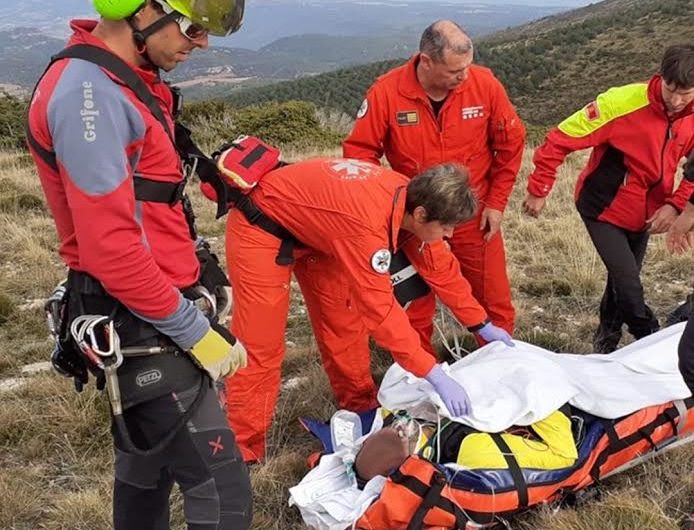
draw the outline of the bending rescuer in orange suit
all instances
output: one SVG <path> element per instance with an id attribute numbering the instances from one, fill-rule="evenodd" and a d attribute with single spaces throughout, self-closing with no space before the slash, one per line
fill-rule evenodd
<path id="1" fill-rule="evenodd" d="M 326 370 L 341 407 L 361 410 L 375 405 L 375 389 L 370 370 L 367 340 L 369 333 L 405 369 L 430 381 L 453 416 L 465 414 L 469 406 L 465 390 L 446 375 L 435 359 L 424 350 L 404 311 L 394 297 L 389 272 L 392 253 L 415 237 L 431 248 L 420 256 L 422 271 L 436 270 L 435 283 L 448 275 L 452 300 L 467 325 L 490 329 L 484 310 L 469 296 L 469 286 L 460 273 L 457 262 L 441 238 L 451 235 L 455 226 L 475 215 L 477 205 L 464 168 L 452 164 L 433 167 L 412 179 L 388 169 L 362 161 L 339 159 L 314 159 L 281 167 L 266 174 L 248 197 L 270 222 L 280 225 L 298 241 L 291 264 L 278 260 L 283 240 L 248 220 L 239 208 L 231 209 L 227 229 L 227 261 L 235 299 L 231 327 L 248 350 L 248 366 L 227 381 L 228 416 L 246 461 L 257 461 L 265 455 L 266 437 L 278 395 L 285 345 L 284 334 L 288 313 L 291 273 L 295 274 L 301 288 Z"/>
<path id="2" fill-rule="evenodd" d="M 369 90 L 359 111 L 353 130 L 343 145 L 343 156 L 378 163 L 384 154 L 393 169 L 410 177 L 436 164 L 450 162 L 463 163 L 469 170 L 471 184 L 482 206 L 474 219 L 457 227 L 449 240 L 452 252 L 458 258 L 462 272 L 471 285 L 474 296 L 486 310 L 493 323 L 513 334 L 515 314 L 507 275 L 504 245 L 500 229 L 503 213 L 520 167 L 525 137 L 525 130 L 503 87 L 489 69 L 473 64 L 473 48 L 471 40 L 457 24 L 449 21 L 438 21 L 427 28 L 422 35 L 419 53 L 408 62 L 380 77 Z M 435 300 L 433 294 L 410 304 L 408 314 L 426 349 L 433 354 L 431 343 Z"/>

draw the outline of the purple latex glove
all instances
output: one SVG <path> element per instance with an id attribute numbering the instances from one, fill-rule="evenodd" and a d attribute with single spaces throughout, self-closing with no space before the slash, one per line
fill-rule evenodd
<path id="1" fill-rule="evenodd" d="M 457 382 L 442 370 L 441 365 L 435 365 L 424 378 L 432 385 L 439 395 L 448 410 L 453 417 L 458 417 L 470 413 L 471 407 L 469 398 L 464 388 Z"/>
<path id="2" fill-rule="evenodd" d="M 493 323 L 489 322 L 480 329 L 477 332 L 481 338 L 488 342 L 500 341 L 510 347 L 515 347 L 510 334 L 502 328 L 495 326 Z"/>

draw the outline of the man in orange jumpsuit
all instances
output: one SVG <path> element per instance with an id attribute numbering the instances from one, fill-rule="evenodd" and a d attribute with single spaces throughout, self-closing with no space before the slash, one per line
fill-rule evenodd
<path id="1" fill-rule="evenodd" d="M 421 253 L 422 271 L 435 267 L 439 279 L 448 274 L 454 296 L 450 303 L 458 305 L 465 322 L 478 331 L 494 329 L 482 308 L 470 300 L 470 289 L 442 238 L 452 234 L 454 226 L 471 218 L 478 208 L 464 168 L 451 164 L 434 167 L 413 179 L 371 163 L 342 159 L 314 159 L 279 168 L 265 175 L 249 196 L 255 205 L 271 221 L 283 227 L 301 243 L 295 249 L 293 264 L 277 264 L 282 240 L 247 219 L 239 209 L 231 209 L 227 229 L 227 261 L 235 299 L 231 327 L 248 350 L 248 366 L 227 381 L 228 418 L 234 429 L 245 460 L 254 462 L 264 457 L 266 432 L 269 427 L 279 390 L 292 271 L 299 281 L 327 373 L 341 407 L 362 410 L 376 405 L 366 340 L 369 334 L 392 355 L 401 366 L 417 376 L 426 378 L 437 390 L 448 410 L 455 415 L 464 414 L 469 407 L 465 390 L 450 379 L 422 347 L 419 338 L 393 294 L 389 271 L 392 253 L 409 238 L 430 244 L 431 250 Z M 361 396 L 362 402 L 345 402 L 351 396 Z"/>
<path id="2" fill-rule="evenodd" d="M 513 334 L 515 314 L 506 269 L 504 245 L 500 230 L 504 210 L 520 167 L 524 144 L 525 130 L 501 84 L 488 69 L 473 64 L 472 42 L 458 25 L 449 21 L 438 21 L 425 30 L 420 43 L 420 52 L 407 63 L 381 76 L 369 90 L 359 112 L 352 132 L 343 144 L 343 156 L 378 163 L 384 154 L 393 169 L 410 177 L 438 163 L 455 162 L 468 166 L 472 187 L 483 206 L 474 219 L 457 227 L 449 241 L 454 255 L 458 258 L 463 275 L 471 284 L 473 293 L 495 324 Z M 426 348 L 433 353 L 431 338 L 435 299 L 432 295 L 411 303 L 408 314 L 413 325 L 418 331 Z"/>

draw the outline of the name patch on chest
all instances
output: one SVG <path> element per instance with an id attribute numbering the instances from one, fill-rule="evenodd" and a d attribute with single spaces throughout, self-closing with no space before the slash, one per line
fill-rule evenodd
<path id="1" fill-rule="evenodd" d="M 480 118 L 484 116 L 484 106 L 474 106 L 472 107 L 466 107 L 462 108 L 462 119 L 467 120 L 467 119 Z"/>
<path id="2" fill-rule="evenodd" d="M 401 111 L 396 113 L 396 121 L 399 126 L 406 126 L 415 125 L 419 123 L 419 117 L 417 111 Z"/>

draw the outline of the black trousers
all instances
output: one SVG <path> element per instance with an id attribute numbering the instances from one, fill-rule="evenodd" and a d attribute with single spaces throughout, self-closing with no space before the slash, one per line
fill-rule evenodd
<path id="1" fill-rule="evenodd" d="M 679 369 L 685 382 L 688 386 L 693 395 L 694 393 L 694 311 L 689 318 L 680 341 L 678 349 L 679 361 Z"/>
<path id="2" fill-rule="evenodd" d="M 113 430 L 116 460 L 113 506 L 114 530 L 169 530 L 169 496 L 174 483 L 178 484 L 183 496 L 185 518 L 189 530 L 245 530 L 250 527 L 252 516 L 252 500 L 249 476 L 215 389 L 207 375 L 201 372 L 184 353 L 128 359 L 118 371 L 124 405 L 124 417 L 129 435 L 135 446 L 141 449 L 152 448 L 169 433 L 199 395 L 197 407 L 169 444 L 158 453 L 148 456 L 139 456 L 128 451 L 122 430 L 114 425 Z"/>
<path id="3" fill-rule="evenodd" d="M 607 353 L 616 349 L 622 334 L 622 325 L 626 323 L 630 333 L 637 339 L 644 337 L 658 330 L 659 324 L 650 308 L 646 305 L 640 277 L 641 268 L 649 237 L 648 232 L 631 232 L 607 223 L 584 218 L 583 220 L 594 245 L 607 270 L 607 284 L 600 305 L 600 322 L 594 338 L 595 351 Z"/>

